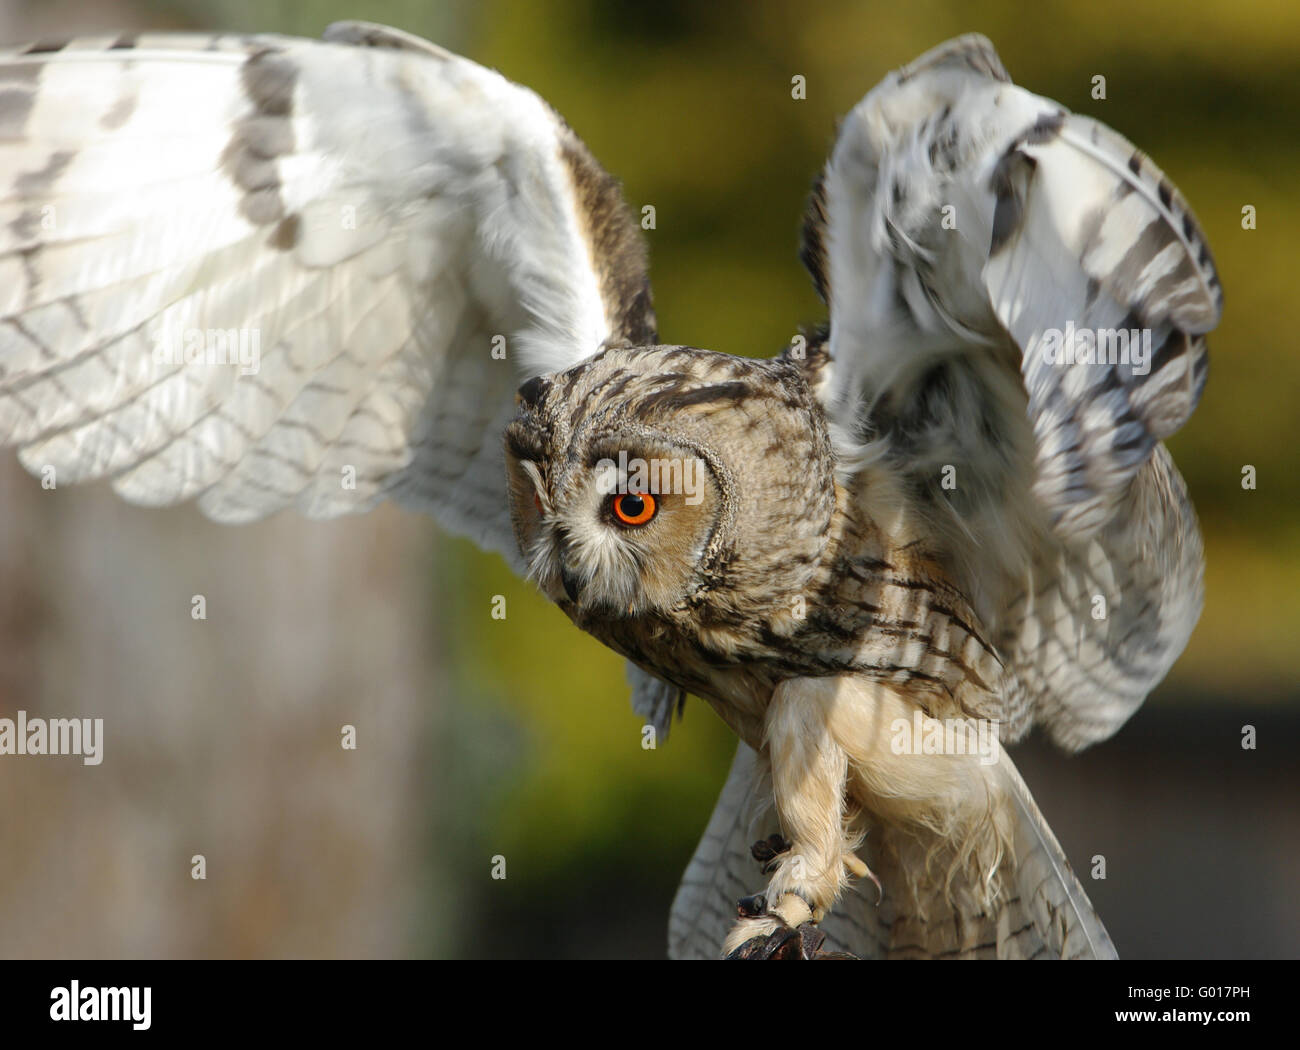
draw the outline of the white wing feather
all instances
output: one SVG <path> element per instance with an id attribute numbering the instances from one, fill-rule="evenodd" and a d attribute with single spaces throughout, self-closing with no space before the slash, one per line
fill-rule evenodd
<path id="1" fill-rule="evenodd" d="M 1013 674 L 1002 717 L 1014 739 L 1039 720 L 1064 745 L 1077 748 L 1113 733 L 1166 672 L 1186 644 L 1201 604 L 1201 546 L 1189 500 L 1161 441 L 1189 418 L 1204 385 L 1207 363 L 1204 335 L 1218 320 L 1223 298 L 1205 240 L 1182 197 L 1146 156 L 1110 129 L 1012 85 L 987 39 L 970 35 L 942 45 L 882 81 L 846 118 L 809 214 L 804 256 L 830 309 L 829 359 L 820 382 L 848 469 L 864 454 L 892 469 L 997 644 Z M 1050 330 L 1142 329 L 1151 334 L 1150 361 L 1062 365 L 1043 352 Z M 941 483 L 948 466 L 955 468 L 955 489 Z M 1106 600 L 1106 616 L 1096 617 L 1098 594 Z"/>
<path id="2" fill-rule="evenodd" d="M 362 510 L 389 496 L 433 513 L 443 524 L 518 562 L 507 510 L 500 435 L 525 377 L 572 365 L 603 345 L 653 327 L 641 251 L 623 225 L 612 239 L 626 248 L 619 260 L 600 258 L 592 226 L 626 218 L 607 200 L 612 186 L 568 128 L 537 96 L 482 67 L 397 31 L 351 22 L 331 28 L 329 43 L 274 37 L 151 36 L 79 41 L 0 54 L 0 444 L 18 445 L 25 467 L 71 482 L 107 477 L 122 496 L 138 504 L 163 505 L 194 498 L 213 519 L 244 522 L 292 505 L 315 518 Z M 626 288 L 640 289 L 636 305 L 619 297 Z M 593 196 L 607 206 L 598 216 L 587 212 Z M 620 286 L 605 273 L 621 264 Z"/>

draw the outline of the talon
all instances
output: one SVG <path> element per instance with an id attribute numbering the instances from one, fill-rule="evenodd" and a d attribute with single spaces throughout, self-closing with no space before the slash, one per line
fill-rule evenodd
<path id="1" fill-rule="evenodd" d="M 759 936 L 746 941 L 735 950 L 725 957 L 729 960 L 752 960 L 785 959 L 795 957 L 790 954 L 789 942 L 794 940 L 796 949 L 801 943 L 796 932 L 783 926 L 770 934 Z"/>
<path id="2" fill-rule="evenodd" d="M 883 888 L 879 879 L 871 869 L 855 854 L 845 853 L 843 859 L 845 866 L 853 876 L 860 878 L 869 878 L 876 887 L 878 896 L 877 905 L 883 900 Z"/>
<path id="3" fill-rule="evenodd" d="M 780 931 L 771 936 L 780 940 L 774 945 L 768 958 L 782 960 L 809 960 L 817 958 L 825 938 L 825 933 L 812 924 L 806 924 L 793 929 Z"/>
<path id="4" fill-rule="evenodd" d="M 790 850 L 791 846 L 780 834 L 774 833 L 766 839 L 758 841 L 751 846 L 751 855 L 761 865 L 763 874 L 768 874 L 776 857 Z"/>
<path id="5" fill-rule="evenodd" d="M 754 918 L 765 914 L 767 909 L 766 897 L 762 894 L 756 894 L 739 900 L 737 906 L 740 918 Z"/>
<path id="6" fill-rule="evenodd" d="M 883 887 L 878 877 L 868 868 L 867 875 L 876 887 L 878 896 L 876 904 L 879 905 L 883 900 Z"/>
<path id="7" fill-rule="evenodd" d="M 768 911 L 764 916 L 747 920 L 755 934 L 742 942 L 725 957 L 729 960 L 837 960 L 854 959 L 854 956 L 841 952 L 823 951 L 826 934 L 809 920 L 795 926 L 790 925 L 776 911 Z"/>
<path id="8" fill-rule="evenodd" d="M 794 929 L 777 918 L 776 929 L 769 933 L 762 933 L 745 941 L 727 956 L 728 960 L 798 960 L 815 958 L 826 935 L 811 924 Z"/>

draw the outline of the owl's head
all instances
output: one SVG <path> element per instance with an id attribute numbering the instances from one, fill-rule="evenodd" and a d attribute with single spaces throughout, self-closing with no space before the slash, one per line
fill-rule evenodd
<path id="1" fill-rule="evenodd" d="M 743 616 L 762 616 L 764 603 L 785 604 L 812 572 L 824 548 L 835 504 L 833 455 L 823 414 L 796 364 L 786 360 L 751 360 L 685 347 L 607 349 L 569 370 L 528 380 L 518 391 L 518 414 L 505 433 L 513 528 L 533 580 L 576 619 L 667 614 L 709 606 Z"/>

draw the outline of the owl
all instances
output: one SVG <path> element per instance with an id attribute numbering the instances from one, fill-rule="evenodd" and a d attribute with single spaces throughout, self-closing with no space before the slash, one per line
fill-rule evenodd
<path id="1" fill-rule="evenodd" d="M 0 437 L 32 472 L 64 483 L 105 479 L 129 502 L 157 506 L 191 500 L 216 521 L 243 523 L 292 506 L 311 519 L 362 511 L 390 498 L 501 554 L 582 629 L 627 659 L 635 711 L 663 734 L 688 693 L 708 703 L 740 741 L 731 773 L 671 910 L 668 947 L 674 957 L 1112 957 L 1115 949 L 1004 747 L 1037 726 L 1068 751 L 1108 738 L 1130 717 L 1184 648 L 1202 603 L 1202 550 L 1188 494 L 1163 444 L 1198 404 L 1223 295 L 1204 236 L 1182 196 L 1143 152 L 1103 125 L 1013 85 L 989 41 L 973 34 L 945 43 L 887 77 L 847 115 L 810 200 L 801 255 L 829 315 L 771 359 L 742 358 L 659 341 L 641 233 L 613 180 L 543 100 L 491 71 L 395 29 L 351 21 L 331 26 L 320 43 L 275 36 L 142 35 L 35 44 L 0 56 Z"/>

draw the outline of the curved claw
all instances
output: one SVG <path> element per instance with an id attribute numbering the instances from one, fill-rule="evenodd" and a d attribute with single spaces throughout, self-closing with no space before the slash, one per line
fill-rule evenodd
<path id="1" fill-rule="evenodd" d="M 869 878 L 877 890 L 877 906 L 883 899 L 883 887 L 878 877 L 856 854 L 846 853 L 844 860 L 845 864 L 852 875 L 861 878 Z"/>
<path id="2" fill-rule="evenodd" d="M 750 848 L 751 856 L 759 863 L 762 874 L 769 874 L 773 869 L 775 860 L 781 855 L 791 849 L 790 843 L 779 834 L 774 833 L 767 838 L 754 843 Z"/>
<path id="3" fill-rule="evenodd" d="M 809 922 L 794 929 L 782 922 L 779 928 L 766 936 L 756 937 L 746 942 L 725 958 L 732 960 L 768 959 L 789 960 L 808 960 L 820 958 L 839 957 L 838 953 L 822 953 L 821 947 L 825 939 L 825 933 Z"/>
<path id="4" fill-rule="evenodd" d="M 809 917 L 810 913 L 806 903 L 789 894 L 778 903 L 784 907 L 769 908 L 762 894 L 738 901 L 738 911 L 743 924 L 751 926 L 756 935 L 741 943 L 724 958 L 731 960 L 771 959 L 786 960 L 854 959 L 846 953 L 822 951 L 826 935 Z"/>

